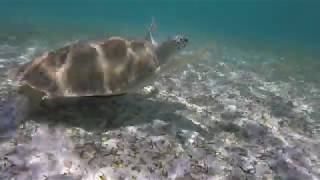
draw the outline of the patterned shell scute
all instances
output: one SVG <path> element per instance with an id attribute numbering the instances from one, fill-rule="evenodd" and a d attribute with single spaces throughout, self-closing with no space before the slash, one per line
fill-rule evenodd
<path id="1" fill-rule="evenodd" d="M 21 79 L 24 85 L 30 86 L 35 90 L 43 92 L 49 97 L 66 96 L 104 95 L 111 95 L 117 93 L 121 93 L 125 92 L 141 83 L 145 79 L 150 76 L 155 72 L 159 65 L 151 43 L 147 41 L 129 40 L 118 37 L 112 37 L 105 40 L 96 42 L 76 43 L 63 47 L 54 51 L 48 52 L 37 58 L 28 66 L 25 69 Z"/>

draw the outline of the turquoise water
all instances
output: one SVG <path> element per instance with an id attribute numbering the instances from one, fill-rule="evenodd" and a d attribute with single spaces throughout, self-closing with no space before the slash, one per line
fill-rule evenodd
<path id="1" fill-rule="evenodd" d="M 249 39 L 260 41 L 265 41 L 276 44 L 281 43 L 289 44 L 293 46 L 306 46 L 315 48 L 319 47 L 320 37 L 317 35 L 320 30 L 320 26 L 318 22 L 320 14 L 318 10 L 320 6 L 319 1 L 301 1 L 297 0 L 291 1 L 276 1 L 272 0 L 256 1 L 224 1 L 220 0 L 204 1 L 188 0 L 184 1 L 180 0 L 174 1 L 165 0 L 157 1 L 134 0 L 114 1 L 104 1 L 100 0 L 88 1 L 83 0 L 77 1 L 44 1 L 2 0 L 0 10 L 2 31 L 22 33 L 28 31 L 29 33 L 43 31 L 49 34 L 72 31 L 76 33 L 84 32 L 97 33 L 109 32 L 119 34 L 137 35 L 143 33 L 150 22 L 151 16 L 157 20 L 159 28 L 159 32 L 167 35 L 171 35 L 177 32 L 183 32 L 190 35 L 195 40 L 201 38 L 201 41 L 206 40 L 213 40 L 217 38 L 236 38 L 245 41 Z"/>
<path id="2" fill-rule="evenodd" d="M 240 177 L 240 179 L 250 178 L 315 179 L 320 178 L 319 166 L 320 108 L 320 35 L 320 2 L 316 0 L 305 1 L 301 0 L 158 0 L 65 0 L 0 0 L 0 179 L 11 177 L 41 179 L 42 177 L 63 178 L 64 174 L 90 180 L 98 173 L 120 178 L 123 174 L 138 177 L 137 179 L 174 179 L 178 177 L 185 179 L 199 179 Z M 183 32 L 190 38 L 189 46 L 176 56 L 181 60 L 174 67 L 158 77 L 147 90 L 109 101 L 102 100 L 91 102 L 62 104 L 38 112 L 30 116 L 23 97 L 17 96 L 14 82 L 7 79 L 9 69 L 30 61 L 35 57 L 46 51 L 80 39 L 91 39 L 111 35 L 131 37 L 144 37 L 153 17 L 157 23 L 156 40 L 162 41 L 169 37 Z M 158 172 L 159 166 L 151 163 L 162 161 L 163 171 Z M 141 165 L 141 172 L 136 173 L 134 169 Z M 143 167 L 146 163 L 156 169 Z M 5 167 L 6 162 L 14 166 Z M 209 163 L 204 168 L 202 162 Z"/>

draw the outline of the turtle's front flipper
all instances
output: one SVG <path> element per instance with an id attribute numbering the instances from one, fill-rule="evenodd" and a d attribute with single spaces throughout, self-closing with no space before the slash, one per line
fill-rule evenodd
<path id="1" fill-rule="evenodd" d="M 157 27 L 156 22 L 154 18 L 152 18 L 152 21 L 147 34 L 146 36 L 146 40 L 150 41 L 155 47 L 156 47 L 158 43 L 154 40 L 152 33 L 156 31 Z"/>

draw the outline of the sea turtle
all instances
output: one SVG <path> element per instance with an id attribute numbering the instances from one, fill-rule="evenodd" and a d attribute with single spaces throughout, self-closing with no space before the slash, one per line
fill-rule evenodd
<path id="1" fill-rule="evenodd" d="M 55 50 L 45 53 L 19 69 L 16 75 L 19 83 L 19 92 L 27 96 L 31 102 L 38 102 L 45 98 L 46 99 L 71 97 L 112 96 L 125 93 L 137 87 L 147 79 L 158 72 L 160 67 L 168 62 L 169 58 L 188 43 L 188 38 L 183 35 L 177 35 L 159 44 L 153 39 L 152 34 L 155 29 L 155 25 L 153 22 L 146 37 L 142 39 L 131 39 L 120 37 L 113 37 L 92 41 L 79 41 Z"/>

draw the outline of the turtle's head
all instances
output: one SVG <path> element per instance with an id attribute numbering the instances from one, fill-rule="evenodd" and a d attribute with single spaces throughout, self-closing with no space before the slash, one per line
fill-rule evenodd
<path id="1" fill-rule="evenodd" d="M 173 37 L 168 38 L 168 40 L 162 43 L 157 47 L 156 52 L 158 58 L 160 63 L 162 64 L 165 63 L 168 58 L 172 55 L 176 53 L 183 48 L 185 48 L 189 40 L 185 35 L 180 34 Z"/>
<path id="2" fill-rule="evenodd" d="M 177 50 L 179 50 L 185 47 L 186 47 L 187 44 L 189 40 L 188 39 L 185 35 L 179 34 L 181 35 L 177 35 L 172 38 L 171 39 L 176 46 Z"/>

